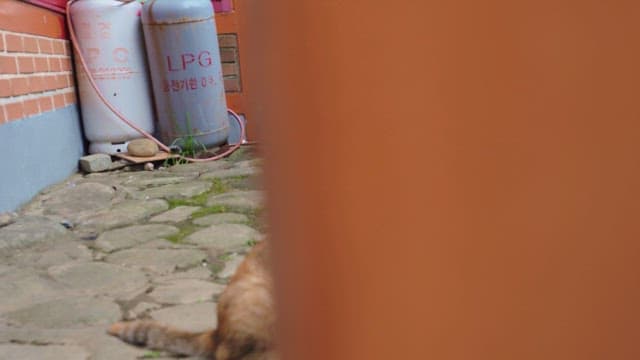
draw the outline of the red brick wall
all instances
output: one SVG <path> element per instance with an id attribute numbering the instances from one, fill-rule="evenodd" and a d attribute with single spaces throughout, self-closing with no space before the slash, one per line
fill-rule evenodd
<path id="1" fill-rule="evenodd" d="M 0 0 L 0 6 L 4 8 L 0 15 L 0 124 L 50 111 L 76 103 L 70 44 L 65 38 L 64 19 L 61 15 L 13 0 Z"/>

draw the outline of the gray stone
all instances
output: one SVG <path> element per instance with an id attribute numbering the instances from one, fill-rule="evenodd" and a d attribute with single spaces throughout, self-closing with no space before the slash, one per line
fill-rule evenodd
<path id="1" fill-rule="evenodd" d="M 156 216 L 150 219 L 150 222 L 171 223 L 179 223 L 185 221 L 189 219 L 192 213 L 200 209 L 200 207 L 190 206 L 179 206 Z"/>
<path id="2" fill-rule="evenodd" d="M 249 191 L 234 191 L 222 194 L 214 195 L 210 196 L 207 200 L 206 206 L 225 206 L 233 209 L 250 210 L 254 210 L 260 208 L 263 202 L 263 195 L 261 191 L 251 190 Z"/>
<path id="3" fill-rule="evenodd" d="M 179 280 L 191 279 L 204 280 L 211 280 L 212 276 L 211 272 L 206 265 L 204 266 L 200 266 L 189 269 L 189 270 L 172 273 L 154 277 L 154 281 L 160 283 L 164 283 Z"/>
<path id="4" fill-rule="evenodd" d="M 198 175 L 198 173 L 193 174 L 193 176 L 190 176 L 167 174 L 159 172 L 155 172 L 151 173 L 146 172 L 142 174 L 148 174 L 154 176 L 143 176 L 138 173 L 134 173 L 137 175 L 129 175 L 123 180 L 123 184 L 139 188 L 143 188 L 153 186 L 158 186 L 172 184 L 183 183 L 195 179 Z"/>
<path id="5" fill-rule="evenodd" d="M 113 161 L 111 165 L 109 170 L 112 171 L 116 170 L 121 169 L 131 164 L 127 161 L 122 159 L 114 161 Z M 94 174 L 90 174 L 88 175 L 92 175 Z"/>
<path id="6" fill-rule="evenodd" d="M 80 346 L 91 354 L 90 359 L 95 360 L 132 359 L 137 359 L 142 357 L 146 350 L 132 346 L 128 346 L 118 339 L 114 337 L 105 335 L 105 325 L 100 325 L 92 327 L 84 327 L 75 329 L 53 328 L 53 329 L 5 327 L 0 326 L 0 342 L 11 342 L 19 344 L 38 344 L 44 350 L 44 344 L 55 345 L 63 345 Z M 31 359 L 40 359 L 40 357 L 28 358 Z"/>
<path id="7" fill-rule="evenodd" d="M 0 227 L 3 227 L 7 225 L 12 224 L 15 220 L 17 216 L 17 213 L 4 212 L 0 214 Z"/>
<path id="8" fill-rule="evenodd" d="M 106 154 L 92 154 L 80 158 L 80 166 L 83 171 L 91 173 L 94 172 L 98 172 L 108 170 L 110 169 L 112 161 L 110 156 Z"/>
<path id="9" fill-rule="evenodd" d="M 217 277 L 223 279 L 227 280 L 233 276 L 236 273 L 237 269 L 244 260 L 245 256 L 237 254 L 231 254 L 231 258 L 225 262 L 224 268 L 217 274 Z"/>
<path id="10" fill-rule="evenodd" d="M 178 305 L 151 312 L 150 316 L 157 321 L 177 327 L 185 330 L 194 331 L 202 331 L 216 327 L 217 323 L 216 308 L 216 304 L 212 302 L 199 303 L 184 305 Z"/>
<path id="11" fill-rule="evenodd" d="M 147 200 L 149 201 L 137 200 L 127 200 L 120 203 L 110 209 L 101 211 L 78 220 L 79 224 L 74 231 L 78 231 L 85 230 L 83 232 L 100 231 L 133 224 L 150 217 L 156 214 L 167 210 L 169 206 L 166 201 L 159 199 Z"/>
<path id="12" fill-rule="evenodd" d="M 214 214 L 195 219 L 192 222 L 197 225 L 202 226 L 216 225 L 228 223 L 245 223 L 249 221 L 248 217 L 244 214 L 230 213 L 221 213 L 219 214 Z"/>
<path id="13" fill-rule="evenodd" d="M 244 249 L 248 246 L 248 242 L 259 240 L 263 237 L 258 231 L 246 225 L 240 224 L 221 224 L 219 225 L 213 225 L 205 229 L 196 232 L 186 237 L 183 242 L 198 245 L 204 247 L 212 247 L 226 251 L 236 251 Z"/>
<path id="14" fill-rule="evenodd" d="M 191 279 L 174 281 L 157 285 L 149 295 L 153 299 L 162 304 L 189 304 L 201 302 L 210 301 L 224 290 L 225 286 L 206 281 Z"/>
<path id="15" fill-rule="evenodd" d="M 156 239 L 143 243 L 139 245 L 135 246 L 135 248 L 146 249 L 183 249 L 187 248 L 196 249 L 197 247 L 187 244 L 177 243 L 170 241 L 166 239 Z"/>
<path id="16" fill-rule="evenodd" d="M 128 345 L 124 343 L 115 337 L 106 335 L 104 325 L 80 330 L 75 330 L 75 334 L 70 331 L 68 336 L 75 336 L 73 342 L 90 351 L 91 355 L 90 360 L 115 360 L 142 359 L 144 355 L 148 350 Z"/>
<path id="17" fill-rule="evenodd" d="M 102 251 L 107 252 L 128 248 L 153 240 L 173 235 L 179 232 L 178 228 L 169 225 L 159 224 L 148 224 L 146 225 L 136 225 L 107 231 L 101 234 L 96 240 L 93 247 Z"/>
<path id="18" fill-rule="evenodd" d="M 250 167 L 239 167 L 237 168 L 224 169 L 216 170 L 212 171 L 201 174 L 200 179 L 222 179 L 232 177 L 257 175 L 260 171 L 256 168 Z"/>
<path id="19" fill-rule="evenodd" d="M 42 276 L 36 271 L 32 269 L 15 269 L 0 276 L 0 314 L 31 306 L 38 303 L 52 300 L 65 296 L 64 287 L 51 279 Z"/>
<path id="20" fill-rule="evenodd" d="M 143 196 L 150 198 L 182 199 L 193 197 L 206 192 L 212 187 L 212 183 L 208 182 L 197 181 L 193 182 L 188 182 L 177 184 L 170 184 L 152 188 L 142 191 Z"/>
<path id="21" fill-rule="evenodd" d="M 96 325 L 106 325 L 118 320 L 121 316 L 119 307 L 112 301 L 101 299 L 85 297 L 68 297 L 70 298 L 60 299 L 38 304 L 25 308 L 4 314 L 3 317 L 12 324 L 24 326 L 24 325 L 35 326 L 42 328 L 68 328 L 89 326 Z"/>
<path id="22" fill-rule="evenodd" d="M 76 237 L 63 226 L 47 218 L 27 216 L 19 218 L 13 223 L 4 227 L 0 228 L 0 255 L 9 253 L 16 249 L 24 248 L 38 244 L 49 243 L 73 239 Z"/>
<path id="23" fill-rule="evenodd" d="M 75 221 L 83 214 L 92 213 L 110 207 L 115 196 L 116 192 L 113 187 L 106 184 L 91 182 L 76 184 L 70 185 L 58 191 L 52 192 L 49 196 L 42 204 L 45 214 L 55 215 L 62 218 L 66 218 Z"/>
<path id="24" fill-rule="evenodd" d="M 127 145 L 127 151 L 130 155 L 140 157 L 150 157 L 155 155 L 159 151 L 158 146 L 155 142 L 145 138 L 135 139 L 130 141 Z"/>
<path id="25" fill-rule="evenodd" d="M 68 263 L 87 262 L 92 260 L 92 254 L 86 245 L 73 241 L 62 241 L 58 240 L 51 243 L 42 243 L 31 246 L 28 250 L 22 251 L 16 251 L 10 254 L 12 255 L 2 261 L 8 264 L 39 269 L 46 269 L 57 264 Z"/>
<path id="26" fill-rule="evenodd" d="M 197 250 L 189 249 L 178 249 L 174 250 L 168 249 L 130 249 L 113 253 L 106 257 L 107 263 L 117 264 L 139 268 L 156 273 L 168 273 L 182 269 L 188 269 L 199 265 L 207 258 L 205 253 Z"/>
<path id="27" fill-rule="evenodd" d="M 126 319 L 134 319 L 139 318 L 143 315 L 153 310 L 161 309 L 161 305 L 153 303 L 147 302 L 141 302 L 136 304 L 133 308 L 129 309 L 126 315 Z"/>
<path id="28" fill-rule="evenodd" d="M 128 269 L 118 266 L 105 263 L 96 262 L 92 263 L 64 264 L 50 268 L 48 272 L 51 277 L 58 282 L 72 289 L 85 294 L 96 295 L 109 295 L 114 296 L 121 295 L 130 296 L 131 294 L 143 292 L 147 287 L 147 279 L 143 272 L 133 269 Z"/>
<path id="29" fill-rule="evenodd" d="M 81 347 L 72 345 L 48 345 L 44 346 L 34 345 L 6 344 L 0 344 L 0 360 L 34 359 L 43 360 L 86 360 L 90 359 L 90 354 Z"/>
<path id="30" fill-rule="evenodd" d="M 217 170 L 230 168 L 233 164 L 225 160 L 219 160 L 215 161 L 204 162 L 175 165 L 167 169 L 170 172 L 180 174 L 197 172 L 198 174 L 202 173 Z"/>

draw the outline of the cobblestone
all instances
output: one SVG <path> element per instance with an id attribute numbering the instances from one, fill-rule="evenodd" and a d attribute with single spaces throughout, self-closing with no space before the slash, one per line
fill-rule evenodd
<path id="1" fill-rule="evenodd" d="M 145 351 L 120 342 L 105 333 L 107 324 L 120 319 L 149 317 L 191 330 L 201 330 L 216 326 L 215 301 L 247 249 L 263 236 L 256 228 L 256 216 L 262 208 L 262 196 L 258 181 L 260 161 L 245 150 L 227 159 L 215 162 L 178 165 L 155 171 L 132 171 L 124 169 L 88 174 L 78 173 L 59 183 L 44 190 L 15 214 L 2 214 L 0 227 L 0 359 L 100 359 L 137 359 L 145 357 Z M 173 359 L 163 353 L 163 359 Z"/>

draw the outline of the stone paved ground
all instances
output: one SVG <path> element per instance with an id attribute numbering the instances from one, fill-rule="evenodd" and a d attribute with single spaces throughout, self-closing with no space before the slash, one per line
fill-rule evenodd
<path id="1" fill-rule="evenodd" d="M 258 181 L 260 161 L 252 156 L 251 148 L 244 148 L 227 159 L 209 163 L 176 165 L 165 170 L 148 171 L 124 170 L 84 175 L 76 174 L 64 181 L 43 191 L 14 216 L 0 215 L 0 359 L 74 360 L 79 359 L 171 359 L 168 355 L 131 347 L 107 335 L 105 331 L 108 324 L 117 320 L 149 317 L 188 329 L 204 329 L 216 326 L 215 301 L 249 247 L 263 237 L 264 228 L 258 218 L 263 198 Z"/>

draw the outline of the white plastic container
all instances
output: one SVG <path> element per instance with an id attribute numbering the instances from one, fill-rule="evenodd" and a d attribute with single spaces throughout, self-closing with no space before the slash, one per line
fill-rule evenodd
<path id="1" fill-rule="evenodd" d="M 126 2 L 111 0 L 78 0 L 71 5 L 70 12 L 78 43 L 89 69 L 103 95 L 129 120 L 151 134 L 154 130 L 154 116 L 151 90 L 148 75 L 140 17 L 141 5 L 138 1 Z M 76 53 L 76 69 L 81 110 L 85 136 L 90 142 L 89 153 L 109 153 L 126 152 L 127 141 L 141 137 L 138 132 L 119 119 L 103 102 L 98 96 L 87 79 L 87 75 Z"/>

